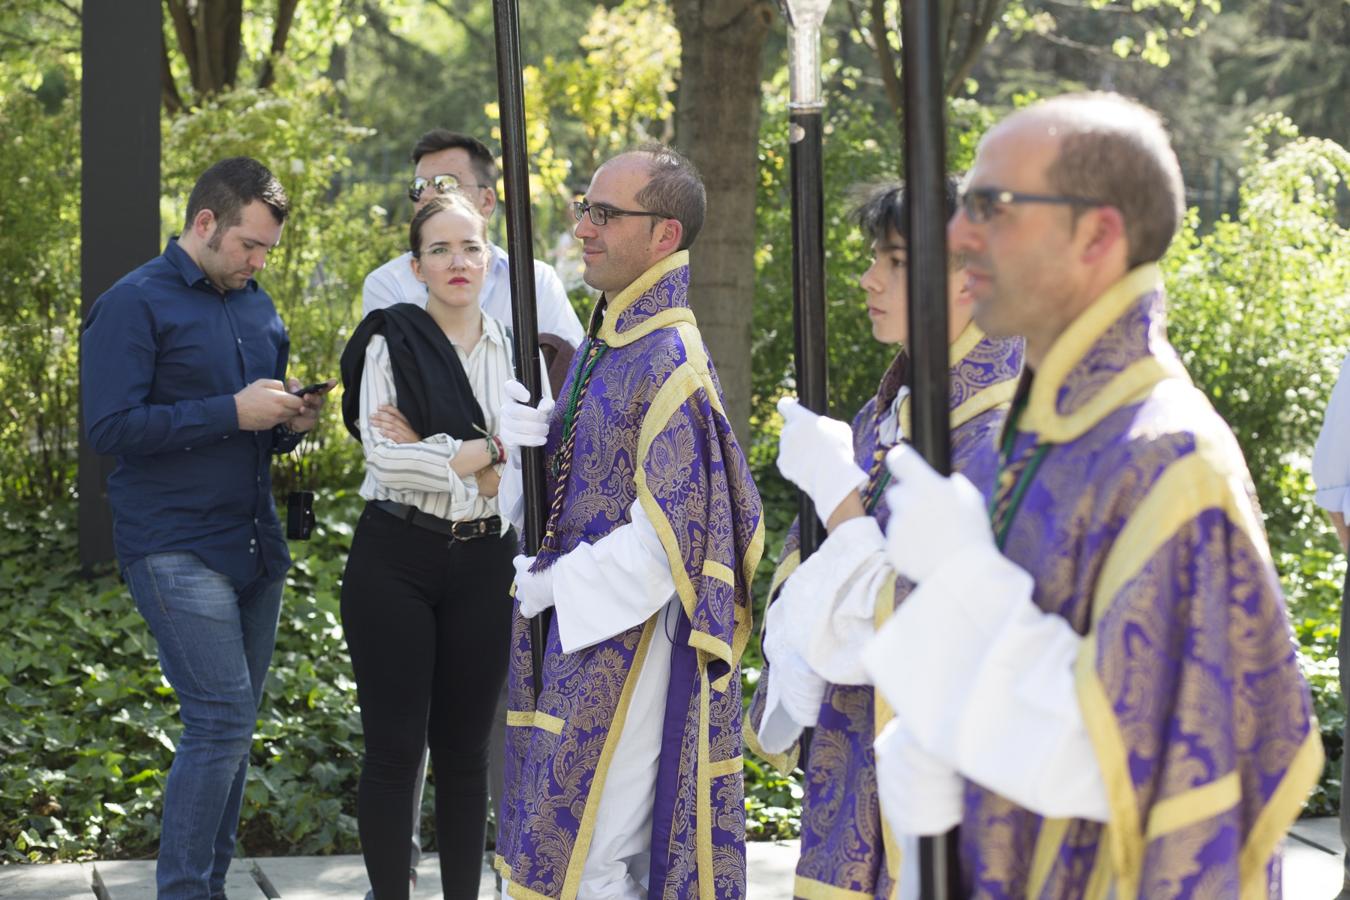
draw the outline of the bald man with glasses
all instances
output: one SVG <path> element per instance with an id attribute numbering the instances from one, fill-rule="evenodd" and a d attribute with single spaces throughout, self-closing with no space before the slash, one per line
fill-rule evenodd
<path id="1" fill-rule="evenodd" d="M 743 454 L 727 421 L 715 372 L 689 306 L 689 250 L 704 220 L 706 197 L 702 180 L 690 162 L 666 146 L 649 145 L 606 162 L 594 175 L 585 200 L 574 206 L 587 283 L 602 293 L 556 404 L 530 405 L 523 390 L 502 410 L 502 437 L 509 445 L 544 447 L 549 505 L 544 541 L 536 557 L 516 557 L 516 614 L 511 657 L 506 796 L 499 820 L 496 867 L 511 899 L 634 900 L 650 897 L 745 897 L 745 867 L 739 658 L 751 628 L 750 583 L 764 542 L 760 502 Z M 551 607 L 553 612 L 543 656 L 542 693 L 534 695 L 529 620 Z M 518 521 L 518 470 L 508 466 L 500 495 L 502 512 Z"/>

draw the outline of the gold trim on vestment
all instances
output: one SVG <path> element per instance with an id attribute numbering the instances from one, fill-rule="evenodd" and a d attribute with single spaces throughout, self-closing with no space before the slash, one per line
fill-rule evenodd
<path id="1" fill-rule="evenodd" d="M 639 298 L 646 293 L 668 274 L 682 267 L 688 266 L 690 256 L 688 250 L 680 250 L 657 261 L 633 282 L 614 297 L 607 300 L 605 311 L 605 327 L 610 329 L 610 335 L 614 334 L 610 324 L 614 321 Z M 604 338 L 608 344 L 612 342 L 608 338 Z"/>
<path id="2" fill-rule="evenodd" d="M 668 377 L 649 406 L 640 431 L 635 469 L 635 483 L 638 497 L 665 550 L 670 571 L 683 607 L 690 622 L 694 621 L 697 598 L 693 583 L 686 570 L 678 539 L 664 512 L 647 486 L 644 463 L 651 445 L 674 413 L 701 388 L 714 412 L 726 418 L 714 385 L 698 331 L 691 323 L 675 325 L 686 359 Z M 711 684 L 714 690 L 724 691 L 749 639 L 752 623 L 751 612 L 737 603 L 733 612 L 733 639 L 731 644 L 710 634 L 697 631 L 691 633 L 689 644 L 728 664 L 728 672 Z M 747 598 L 763 547 L 763 521 L 761 517 L 742 563 Z"/>
<path id="3" fill-rule="evenodd" d="M 699 679 L 699 705 L 696 816 L 695 829 L 696 833 L 697 879 L 700 900 L 716 900 L 712 850 L 712 826 L 711 795 L 712 765 L 710 758 L 710 689 L 707 671 L 707 661 L 700 652 L 698 661 Z"/>
<path id="4" fill-rule="evenodd" d="M 560 734 L 565 723 L 561 718 L 535 710 L 508 710 L 506 724 L 510 727 L 537 727 L 552 734 Z"/>
<path id="5" fill-rule="evenodd" d="M 859 891 L 838 887 L 827 883 L 805 877 L 801 875 L 795 875 L 793 891 L 795 900 L 874 900 L 873 894 L 869 892 Z"/>
<path id="6" fill-rule="evenodd" d="M 780 562 L 773 573 L 768 596 L 771 598 L 775 597 L 780 587 L 796 570 L 800 564 L 801 560 L 800 549 L 789 552 Z"/>
<path id="7" fill-rule="evenodd" d="M 589 790 L 583 814 L 579 823 L 576 840 L 572 848 L 560 898 L 566 900 L 577 898 L 582 873 L 592 839 L 601 798 L 610 763 L 621 737 L 632 697 L 660 617 L 653 615 L 644 626 L 623 686 L 613 719 L 610 724 Z"/>
<path id="8" fill-rule="evenodd" d="M 1312 715 L 1309 724 L 1309 733 L 1270 799 L 1262 809 L 1250 831 L 1239 858 L 1239 870 L 1242 886 L 1241 900 L 1261 900 L 1266 897 L 1267 886 L 1265 869 L 1271 857 L 1302 810 L 1306 798 L 1319 780 L 1325 761 L 1318 720 Z"/>
<path id="9" fill-rule="evenodd" d="M 1119 319 L 1146 294 L 1163 289 L 1161 272 L 1156 264 L 1149 263 L 1133 269 L 1113 285 L 1076 318 L 1056 340 L 1035 373 L 1026 407 L 1017 424 L 1019 431 L 1038 434 L 1041 441 L 1047 443 L 1067 443 L 1081 436 L 1112 412 L 1133 401 L 1157 382 L 1166 378 L 1190 379 L 1181 364 L 1170 357 L 1166 360 L 1150 355 L 1143 357 L 1119 373 L 1081 407 L 1066 415 L 1059 414 L 1057 405 L 1060 388 L 1077 365 Z"/>
<path id="10" fill-rule="evenodd" d="M 742 772 L 744 767 L 744 760 L 743 756 L 739 755 L 725 760 L 714 762 L 710 764 L 710 779 L 736 774 Z"/>
<path id="11" fill-rule="evenodd" d="M 1017 388 L 1017 378 L 997 383 L 981 390 L 949 412 L 949 427 L 953 431 L 989 409 L 1010 404 Z M 972 321 L 966 327 L 949 349 L 950 368 L 956 368 L 987 336 Z M 897 414 L 898 428 L 901 436 L 907 437 L 912 434 L 911 406 L 912 394 L 902 400 Z M 878 409 L 877 414 L 885 412 Z"/>
<path id="12" fill-rule="evenodd" d="M 702 575 L 724 583 L 734 588 L 736 575 L 734 570 L 722 563 L 709 559 L 705 559 L 702 569 Z"/>
<path id="13" fill-rule="evenodd" d="M 1238 804 L 1241 798 L 1241 782 L 1236 770 L 1232 770 L 1218 779 L 1155 802 L 1149 812 L 1145 833 L 1146 842 L 1180 830 L 1222 813 Z"/>
<path id="14" fill-rule="evenodd" d="M 898 839 L 889 823 L 882 807 L 881 795 L 878 789 L 878 806 L 884 855 L 892 882 L 891 900 L 895 900 L 899 895 L 902 853 Z M 891 569 L 883 579 L 874 602 L 874 631 L 879 632 L 895 611 L 895 594 L 898 575 Z M 876 688 L 872 690 L 874 703 L 874 723 L 873 742 L 879 737 L 882 730 L 895 716 L 894 710 Z"/>
<path id="15" fill-rule="evenodd" d="M 783 753 L 773 753 L 766 751 L 760 742 L 749 713 L 743 717 L 742 726 L 742 735 L 745 746 L 754 754 L 767 762 L 776 770 L 784 776 L 790 776 L 798 766 L 800 751 L 800 745 L 797 741 Z"/>
<path id="16" fill-rule="evenodd" d="M 1146 825 L 1140 822 L 1136 790 L 1128 767 L 1128 748 L 1097 668 L 1099 623 L 1119 594 L 1185 525 L 1207 510 L 1218 510 L 1243 534 L 1267 566 L 1271 563 L 1263 532 L 1245 490 L 1242 465 L 1235 452 L 1202 433 L 1196 433 L 1196 450 L 1169 465 L 1127 520 L 1103 564 L 1093 596 L 1092 625 L 1074 665 L 1076 687 L 1087 730 L 1102 771 L 1111 817 L 1102 839 L 1109 844 L 1119 896 L 1132 896 L 1138 891 L 1148 841 L 1218 814 L 1241 799 L 1237 772 L 1227 773 L 1212 783 L 1155 802 Z M 1241 853 L 1239 869 L 1243 898 L 1265 896 L 1265 865 L 1297 813 L 1322 768 L 1322 749 L 1315 719 L 1309 735 L 1272 798 L 1262 809 Z M 1194 389 L 1170 381 L 1154 386 L 1153 390 Z"/>
<path id="17" fill-rule="evenodd" d="M 1063 818 L 1044 818 L 1037 836 L 1031 869 L 1028 877 L 1026 897 L 1039 897 L 1059 855 L 1069 824 L 1071 820 Z"/>

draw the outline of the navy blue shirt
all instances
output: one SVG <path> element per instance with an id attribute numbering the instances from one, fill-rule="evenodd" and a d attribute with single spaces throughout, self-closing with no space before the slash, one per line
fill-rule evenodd
<path id="1" fill-rule="evenodd" d="M 123 569 L 152 552 L 189 551 L 241 588 L 261 574 L 280 576 L 291 561 L 271 495 L 270 456 L 291 450 L 299 440 L 281 428 L 254 433 L 239 430 L 233 394 L 259 378 L 284 379 L 289 349 L 288 336 L 270 297 L 252 279 L 244 288 L 221 294 L 177 242 L 171 239 L 163 254 L 126 275 L 96 300 L 85 322 L 81 348 L 81 386 L 85 427 L 94 452 L 118 457 L 108 483 L 117 556 Z"/>

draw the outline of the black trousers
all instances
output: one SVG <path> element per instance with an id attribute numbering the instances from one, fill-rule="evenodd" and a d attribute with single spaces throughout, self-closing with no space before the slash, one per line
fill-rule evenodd
<path id="1" fill-rule="evenodd" d="M 423 747 L 429 747 L 436 789 L 435 816 L 443 894 L 446 900 L 477 897 L 485 838 L 489 739 L 495 707 L 507 670 L 512 608 L 508 593 L 514 572 L 511 561 L 517 547 L 515 533 L 462 542 L 404 521 L 368 504 L 356 529 L 341 591 L 341 616 L 355 674 L 366 746 L 358 793 L 359 832 L 366 866 L 376 900 L 406 900 L 409 890 L 408 848 L 411 840 L 413 793 Z"/>

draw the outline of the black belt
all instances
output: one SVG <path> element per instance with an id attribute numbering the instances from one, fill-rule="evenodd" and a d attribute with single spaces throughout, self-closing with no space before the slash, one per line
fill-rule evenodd
<path id="1" fill-rule="evenodd" d="M 455 540 L 466 541 L 499 536 L 501 532 L 501 521 L 499 516 L 495 515 L 479 519 L 452 521 L 423 512 L 415 507 L 389 500 L 373 500 L 372 505 L 409 523 L 424 529 L 449 536 Z"/>

